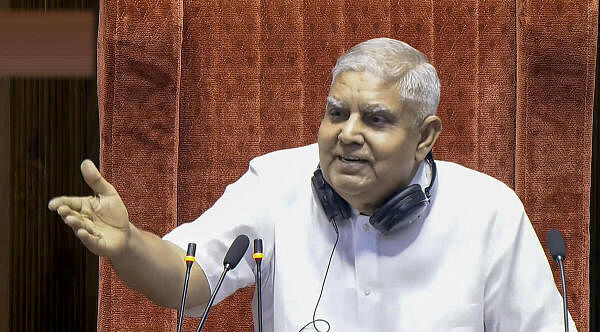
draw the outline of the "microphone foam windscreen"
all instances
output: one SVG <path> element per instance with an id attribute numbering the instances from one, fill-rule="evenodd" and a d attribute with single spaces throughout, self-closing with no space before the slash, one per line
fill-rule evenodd
<path id="1" fill-rule="evenodd" d="M 225 256 L 223 262 L 224 266 L 229 265 L 230 269 L 234 269 L 237 265 L 245 253 L 249 245 L 249 238 L 245 235 L 241 234 L 233 242 Z"/>
<path id="2" fill-rule="evenodd" d="M 550 252 L 551 256 L 556 260 L 558 256 L 561 256 L 563 260 L 566 258 L 566 248 L 561 234 L 558 230 L 552 229 L 554 230 L 549 231 L 546 238 L 547 242 Z"/>

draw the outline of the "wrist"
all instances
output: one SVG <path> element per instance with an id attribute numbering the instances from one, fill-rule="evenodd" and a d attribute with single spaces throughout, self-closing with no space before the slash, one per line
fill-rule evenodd
<path id="1" fill-rule="evenodd" d="M 135 250 L 136 244 L 135 246 L 136 239 L 139 239 L 140 235 L 140 230 L 132 224 L 129 220 L 127 226 L 122 229 L 122 234 L 121 245 L 111 254 L 109 258 L 113 263 L 117 262 L 122 261 L 130 257 Z"/>

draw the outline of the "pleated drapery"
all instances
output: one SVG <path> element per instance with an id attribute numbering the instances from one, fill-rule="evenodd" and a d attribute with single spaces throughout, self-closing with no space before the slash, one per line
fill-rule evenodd
<path id="1" fill-rule="evenodd" d="M 564 233 L 569 253 L 566 269 L 571 312 L 580 331 L 589 331 L 589 205 L 593 93 L 597 30 L 598 3 L 592 0 L 572 1 L 378 1 L 216 1 L 177 0 L 160 2 L 115 0 L 102 2 L 98 42 L 98 87 L 101 124 L 101 169 L 120 192 L 128 208 L 133 223 L 160 235 L 202 213 L 220 196 L 225 186 L 240 177 L 251 158 L 273 150 L 315 142 L 330 82 L 330 71 L 337 57 L 354 44 L 370 38 L 384 36 L 403 40 L 427 54 L 439 73 L 442 84 L 442 99 L 438 113 L 445 125 L 435 150 L 437 158 L 456 162 L 494 176 L 516 190 L 541 240 L 552 227 Z M 99 331 L 161 331 L 175 329 L 177 311 L 158 307 L 120 282 L 107 260 L 101 260 Z M 207 325 L 209 331 L 251 331 L 250 301 L 252 289 L 245 289 L 215 308 Z M 195 328 L 196 320 L 186 318 L 186 331 Z"/>

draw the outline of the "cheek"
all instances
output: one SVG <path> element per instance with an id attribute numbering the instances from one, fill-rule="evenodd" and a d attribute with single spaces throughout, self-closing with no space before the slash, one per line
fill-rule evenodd
<path id="1" fill-rule="evenodd" d="M 335 126 L 332 125 L 327 123 L 323 120 L 319 128 L 318 133 L 317 140 L 319 144 L 320 148 L 321 147 L 329 146 L 336 143 L 337 138 Z"/>
<path id="2" fill-rule="evenodd" d="M 396 139 L 390 139 L 390 137 L 383 137 L 383 136 L 371 141 L 371 146 L 372 152 L 377 162 L 377 166 L 383 170 L 398 168 L 401 168 L 410 163 L 415 157 L 417 143 L 405 136 L 400 136 L 402 137 L 395 136 Z"/>
<path id="3" fill-rule="evenodd" d="M 387 131 L 373 132 L 369 133 L 369 143 L 374 152 L 380 154 L 384 158 L 394 158 L 400 155 L 405 155 L 410 152 L 415 153 L 418 140 L 418 136 L 404 128 L 397 128 Z"/>

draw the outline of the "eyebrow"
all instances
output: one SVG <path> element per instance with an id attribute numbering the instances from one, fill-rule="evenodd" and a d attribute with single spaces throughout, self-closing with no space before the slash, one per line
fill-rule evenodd
<path id="1" fill-rule="evenodd" d="M 384 105 L 380 104 L 371 104 L 373 105 L 369 105 L 362 110 L 362 111 L 366 112 L 379 113 L 388 113 L 393 114 L 394 112 L 389 108 Z"/>
<path id="2" fill-rule="evenodd" d="M 391 115 L 394 115 L 394 111 L 388 107 L 382 104 L 377 103 L 379 104 L 374 104 L 368 105 L 359 111 L 362 111 L 360 112 L 382 113 L 387 113 Z M 347 108 L 345 103 L 331 96 L 327 96 L 327 107 Z"/>
<path id="3" fill-rule="evenodd" d="M 332 106 L 340 108 L 342 108 L 346 107 L 346 105 L 345 103 L 338 100 L 331 96 L 328 96 L 327 99 L 327 106 Z"/>

